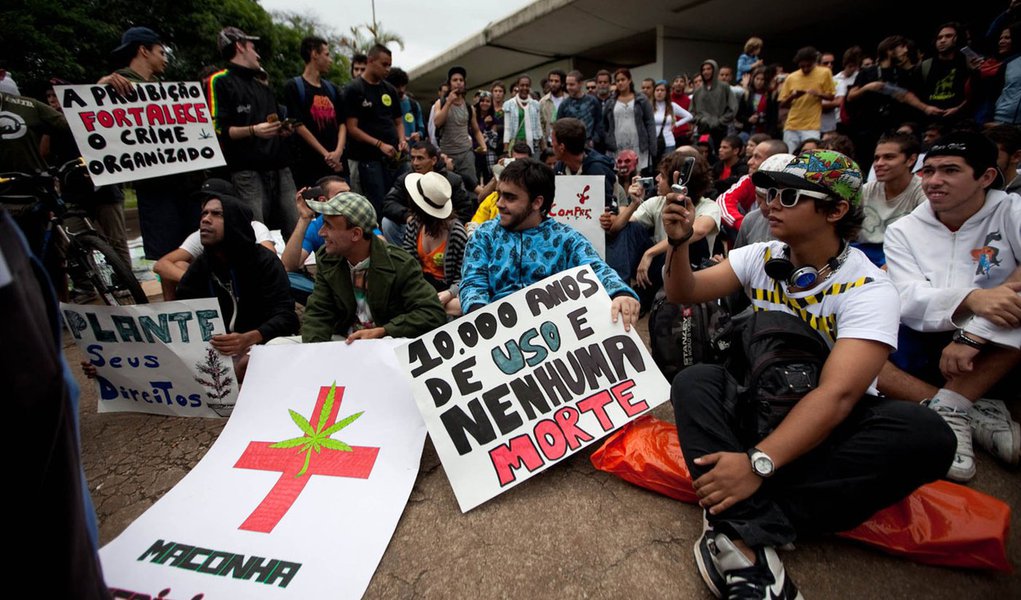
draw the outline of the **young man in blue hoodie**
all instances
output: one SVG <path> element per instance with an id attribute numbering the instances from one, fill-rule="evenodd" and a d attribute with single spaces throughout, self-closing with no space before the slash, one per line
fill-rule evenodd
<path id="1" fill-rule="evenodd" d="M 498 186 L 499 196 L 497 203 L 500 218 L 490 220 L 478 227 L 466 247 L 459 297 L 464 313 L 470 312 L 562 271 L 586 264 L 590 265 L 612 299 L 611 314 L 614 321 L 622 317 L 627 331 L 639 319 L 638 297 L 598 255 L 586 239 L 574 229 L 547 217 L 556 192 L 554 171 L 544 164 L 530 159 L 518 159 L 509 164 L 501 174 Z"/>

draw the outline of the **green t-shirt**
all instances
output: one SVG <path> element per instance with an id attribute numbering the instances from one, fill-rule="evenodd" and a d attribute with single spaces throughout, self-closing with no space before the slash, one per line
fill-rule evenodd
<path id="1" fill-rule="evenodd" d="M 48 167 L 39 150 L 40 140 L 43 135 L 70 131 L 65 116 L 45 103 L 32 99 L 0 92 L 0 166 L 1 171 L 33 172 Z"/>
<path id="2" fill-rule="evenodd" d="M 525 121 L 526 117 L 525 109 L 518 104 L 518 112 L 519 126 L 516 135 L 516 140 L 521 141 L 527 141 L 526 134 L 526 125 Z"/>

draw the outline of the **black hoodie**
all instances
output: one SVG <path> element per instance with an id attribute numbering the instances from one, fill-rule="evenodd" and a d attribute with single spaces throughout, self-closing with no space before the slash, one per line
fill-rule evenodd
<path id="1" fill-rule="evenodd" d="M 216 297 L 218 301 L 227 331 L 242 333 L 257 329 L 265 341 L 281 336 L 295 334 L 298 324 L 288 278 L 282 264 L 273 252 L 256 243 L 254 231 L 251 226 L 252 212 L 237 199 L 223 194 L 219 199 L 223 207 L 224 225 L 224 238 L 219 244 L 207 247 L 186 272 L 177 289 L 177 297 L 181 299 Z M 221 251 L 226 260 L 220 260 Z"/>

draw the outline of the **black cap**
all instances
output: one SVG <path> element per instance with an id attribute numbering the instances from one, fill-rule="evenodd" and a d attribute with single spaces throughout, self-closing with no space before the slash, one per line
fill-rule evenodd
<path id="1" fill-rule="evenodd" d="M 115 54 L 120 53 L 130 48 L 135 45 L 141 45 L 148 46 L 161 43 L 160 37 L 152 30 L 146 27 L 133 27 L 126 30 L 123 34 L 121 40 L 121 45 L 114 50 Z"/>
<path id="2" fill-rule="evenodd" d="M 461 74 L 465 80 L 467 76 L 466 69 L 462 66 L 456 65 L 451 67 L 448 71 L 447 78 L 448 83 L 454 74 Z"/>
<path id="3" fill-rule="evenodd" d="M 192 198 L 199 198 L 203 199 L 212 198 L 218 198 L 225 195 L 233 197 L 237 197 L 237 193 L 233 185 L 229 182 L 225 180 L 217 178 L 210 178 L 203 183 L 200 189 L 192 194 Z"/>
<path id="4" fill-rule="evenodd" d="M 997 189 L 1001 189 L 1004 183 L 1004 176 L 999 170 L 997 165 L 998 149 L 994 142 L 980 133 L 968 131 L 955 131 L 943 136 L 935 141 L 926 154 L 926 158 L 942 156 L 955 156 L 963 158 L 974 171 L 976 178 L 990 168 L 996 169 L 997 175 L 990 187 Z"/>

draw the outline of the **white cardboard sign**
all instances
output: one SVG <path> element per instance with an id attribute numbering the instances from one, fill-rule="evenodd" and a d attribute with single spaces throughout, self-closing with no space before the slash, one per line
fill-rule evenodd
<path id="1" fill-rule="evenodd" d="M 105 306 L 60 304 L 65 324 L 88 361 L 97 369 L 96 381 L 99 387 L 98 412 L 134 412 L 193 417 L 228 417 L 237 399 L 238 388 L 231 358 L 216 351 L 208 341 L 214 336 L 226 331 L 216 298 L 126 306 Z"/>
<path id="2" fill-rule="evenodd" d="M 592 244 L 599 256 L 605 260 L 605 233 L 598 220 L 604 211 L 605 201 L 605 178 L 601 176 L 582 175 L 574 176 L 561 175 L 556 177 L 556 191 L 554 203 L 548 213 L 552 218 L 577 230 Z"/>
<path id="3" fill-rule="evenodd" d="M 669 386 L 634 329 L 625 333 L 622 323 L 610 321 L 611 301 L 589 265 L 559 273 L 422 336 L 397 350 L 398 358 L 412 379 L 412 391 L 463 513 L 505 491 L 589 445 L 668 399 Z"/>
<path id="4" fill-rule="evenodd" d="M 67 85 L 54 88 L 94 184 L 100 186 L 222 166 L 225 162 L 214 129 L 211 114 L 200 84 L 196 82 L 154 82 L 133 84 L 133 91 L 125 98 L 108 85 Z"/>
<path id="5" fill-rule="evenodd" d="M 402 339 L 296 345 L 262 346 L 253 349 L 243 389 L 233 414 L 217 440 L 193 471 L 100 552 L 105 579 L 115 598 L 285 598 L 359 598 L 364 593 L 402 514 L 418 472 L 426 431 L 392 350 Z"/>

